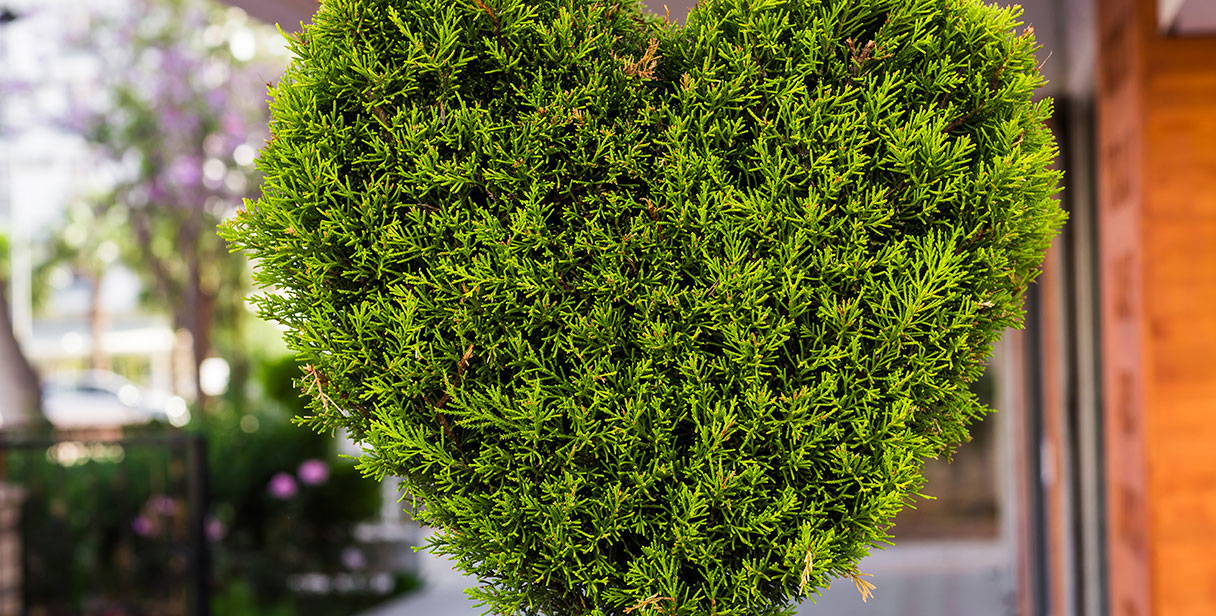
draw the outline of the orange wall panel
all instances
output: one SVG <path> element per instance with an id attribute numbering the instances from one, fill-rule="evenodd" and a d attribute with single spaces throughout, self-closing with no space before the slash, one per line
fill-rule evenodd
<path id="1" fill-rule="evenodd" d="M 1216 38 L 1166 39 L 1151 26 L 1152 0 L 1141 0 L 1143 54 L 1142 103 L 1142 214 L 1140 226 L 1145 362 L 1145 438 L 1152 584 L 1152 615 L 1173 616 L 1216 614 L 1216 504 L 1216 368 Z"/>

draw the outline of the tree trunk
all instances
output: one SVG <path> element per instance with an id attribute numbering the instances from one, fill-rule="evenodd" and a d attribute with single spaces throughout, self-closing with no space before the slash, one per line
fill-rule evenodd
<path id="1" fill-rule="evenodd" d="M 33 427 L 41 422 L 41 395 L 40 380 L 36 372 L 23 353 L 14 335 L 4 281 L 0 280 L 0 392 L 5 392 L 0 397 L 0 413 L 4 428 L 19 427 Z"/>
<path id="2" fill-rule="evenodd" d="M 91 287 L 88 314 L 91 341 L 90 362 L 92 370 L 110 370 L 109 358 L 104 348 L 102 339 L 106 330 L 106 323 L 104 311 L 102 304 L 102 282 L 105 272 L 93 272 L 88 275 Z"/>
<path id="3" fill-rule="evenodd" d="M 185 328 L 191 334 L 192 342 L 193 379 L 197 395 L 197 403 L 200 409 L 206 412 L 210 401 L 208 396 L 201 386 L 201 364 L 211 353 L 211 338 L 214 314 L 215 295 L 205 290 L 201 274 L 201 264 L 195 254 L 191 254 L 188 265 L 189 276 L 185 280 L 182 309 L 179 316 L 180 326 Z"/>

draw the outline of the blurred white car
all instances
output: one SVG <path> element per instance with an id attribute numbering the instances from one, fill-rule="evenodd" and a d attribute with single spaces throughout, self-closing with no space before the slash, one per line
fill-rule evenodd
<path id="1" fill-rule="evenodd" d="M 163 392 L 141 388 L 118 374 L 105 371 L 86 371 L 54 374 L 43 381 L 43 407 L 45 416 L 50 423 L 59 428 L 89 428 L 112 427 L 147 423 L 155 420 L 164 421 L 179 427 L 188 423 L 190 416 L 187 405 L 181 397 Z"/>

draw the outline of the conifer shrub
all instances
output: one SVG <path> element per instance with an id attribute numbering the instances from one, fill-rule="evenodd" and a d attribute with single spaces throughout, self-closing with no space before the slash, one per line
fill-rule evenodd
<path id="1" fill-rule="evenodd" d="M 295 58 L 272 92 L 272 138 L 259 155 L 265 193 L 222 231 L 256 260 L 261 314 L 284 325 L 288 342 L 307 366 L 299 384 L 311 398 L 307 423 L 321 430 L 345 429 L 366 447 L 361 465 L 370 476 L 401 478 L 418 520 L 441 529 L 432 546 L 482 582 L 474 593 L 498 614 L 742 616 L 790 614 L 792 604 L 845 576 L 865 588 L 856 563 L 888 538 L 891 517 L 920 493 L 922 459 L 950 452 L 984 410 L 969 391 L 1002 329 L 1021 324 L 1021 299 L 1060 223 L 1048 101 L 1032 102 L 1039 77 L 1031 32 L 1017 33 L 1018 12 L 966 0 L 702 0 L 681 27 L 649 16 L 632 0 L 324 0 L 311 25 L 289 39 Z"/>

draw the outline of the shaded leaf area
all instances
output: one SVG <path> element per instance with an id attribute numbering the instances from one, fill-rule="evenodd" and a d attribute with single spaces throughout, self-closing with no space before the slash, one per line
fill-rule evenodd
<path id="1" fill-rule="evenodd" d="M 478 592 L 496 614 L 603 615 L 634 613 L 745 615 L 790 614 L 794 602 L 839 577 L 853 579 L 864 596 L 870 589 L 856 563 L 886 539 L 890 520 L 920 490 L 922 459 L 950 451 L 984 409 L 969 390 L 1002 329 L 1021 324 L 1021 298 L 1063 216 L 1055 203 L 1054 142 L 1043 125 L 1051 105 L 1031 99 L 1040 84 L 1032 36 L 1015 33 L 1017 13 L 967 0 L 853 1 L 705 0 L 680 28 L 642 16 L 637 3 L 397 0 L 329 0 L 291 46 L 297 56 L 272 94 L 271 141 L 260 155 L 264 195 L 223 228 L 226 237 L 257 260 L 261 314 L 280 323 L 308 369 L 300 384 L 313 398 L 308 423 L 321 430 L 347 429 L 368 448 L 361 465 L 370 476 L 404 478 L 417 519 L 442 528 L 433 545 L 483 582 Z"/>

